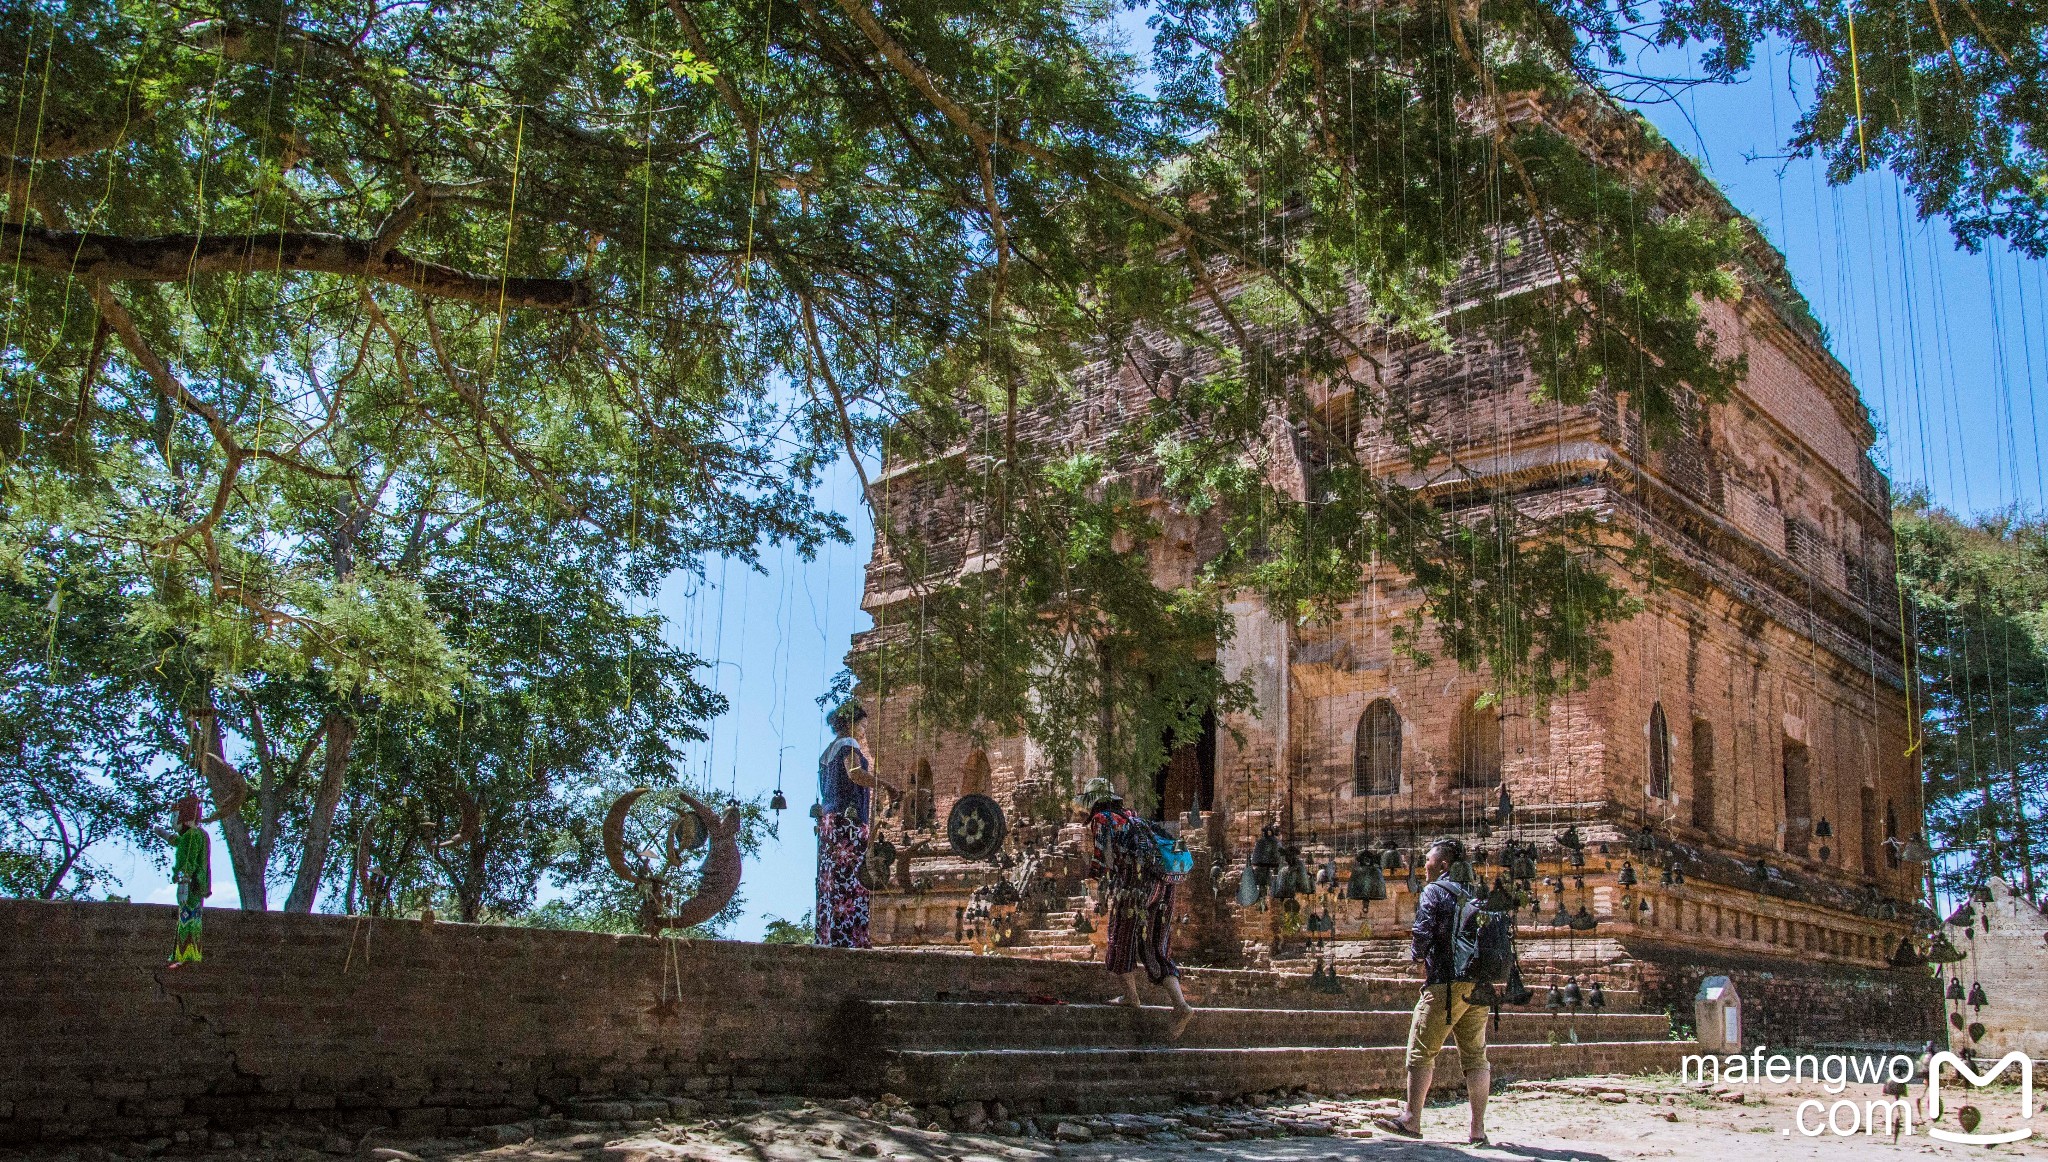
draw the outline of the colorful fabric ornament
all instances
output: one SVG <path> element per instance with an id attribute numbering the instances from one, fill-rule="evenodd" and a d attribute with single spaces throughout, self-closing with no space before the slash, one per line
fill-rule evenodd
<path id="1" fill-rule="evenodd" d="M 196 795 L 188 795 L 178 803 L 178 833 L 174 842 L 172 873 L 176 887 L 177 917 L 174 946 L 169 962 L 174 965 L 198 963 L 203 959 L 201 940 L 204 900 L 211 895 L 210 857 L 210 836 L 200 824 L 200 801 Z"/>

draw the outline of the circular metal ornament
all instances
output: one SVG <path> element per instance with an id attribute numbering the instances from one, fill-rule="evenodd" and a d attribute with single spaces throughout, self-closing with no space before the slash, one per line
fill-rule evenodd
<path id="1" fill-rule="evenodd" d="M 947 837 L 952 850 L 963 858 L 978 860 L 990 859 L 999 852 L 1007 834 L 1007 825 L 1000 805 L 990 797 L 978 794 L 970 794 L 961 797 L 954 805 L 949 815 L 947 826 Z"/>

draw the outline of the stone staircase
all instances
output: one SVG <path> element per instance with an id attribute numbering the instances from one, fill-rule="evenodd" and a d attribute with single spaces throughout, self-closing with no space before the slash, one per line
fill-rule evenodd
<path id="1" fill-rule="evenodd" d="M 1096 1004 L 1052 1005 L 1000 1002 L 858 1001 L 854 1021 L 870 1062 L 858 1072 L 875 1092 L 891 1092 L 917 1103 L 1000 1100 L 1010 1107 L 1060 1112 L 1111 1107 L 1137 1099 L 1184 1097 L 1211 1101 L 1254 1092 L 1301 1088 L 1327 1093 L 1394 1093 L 1405 1084 L 1406 1010 L 1202 1009 L 1178 1042 L 1168 1042 L 1169 1010 Z M 1698 1051 L 1696 1043 L 1671 1040 L 1664 1014 L 1502 1012 L 1489 1052 L 1497 1080 L 1676 1070 L 1681 1056 Z M 1447 1046 L 1437 1074 L 1447 1090 L 1462 1084 L 1454 1049 Z"/>

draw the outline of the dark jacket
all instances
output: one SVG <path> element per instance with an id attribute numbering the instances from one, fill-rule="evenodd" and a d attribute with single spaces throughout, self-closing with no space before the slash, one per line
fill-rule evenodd
<path id="1" fill-rule="evenodd" d="M 1419 897 L 1412 929 L 1412 958 L 1425 964 L 1427 972 L 1426 985 L 1433 985 L 1455 981 L 1453 945 L 1456 922 L 1461 902 L 1459 893 L 1447 873 L 1424 887 Z"/>

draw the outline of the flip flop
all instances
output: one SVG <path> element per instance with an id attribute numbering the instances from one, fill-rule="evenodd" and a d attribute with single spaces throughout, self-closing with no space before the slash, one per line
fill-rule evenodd
<path id="1" fill-rule="evenodd" d="M 1391 1117 L 1381 1116 L 1373 1118 L 1374 1125 L 1385 1132 L 1400 1137 L 1412 1140 L 1422 1140 L 1422 1135 L 1419 1130 L 1412 1130 L 1407 1127 L 1399 1120 Z"/>

